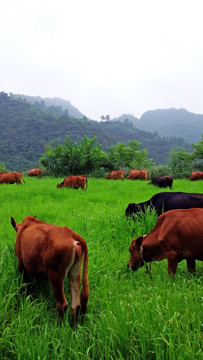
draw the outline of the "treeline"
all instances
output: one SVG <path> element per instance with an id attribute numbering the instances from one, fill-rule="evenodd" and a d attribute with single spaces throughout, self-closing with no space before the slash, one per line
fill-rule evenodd
<path id="1" fill-rule="evenodd" d="M 130 141 L 136 140 L 142 144 L 142 148 L 148 150 L 148 156 L 155 164 L 166 164 L 169 159 L 169 154 L 173 146 L 182 146 L 188 152 L 192 151 L 192 146 L 186 143 L 182 139 L 172 138 L 162 138 L 156 134 L 136 129 L 131 122 L 127 121 L 125 123 L 108 121 L 103 122 L 99 122 L 88 120 L 84 117 L 81 119 L 77 119 L 69 115 L 68 111 L 58 107 L 53 106 L 47 107 L 43 101 L 37 102 L 33 104 L 24 99 L 20 99 L 11 94 L 11 96 L 1 91 L 0 96 L 0 163 L 4 163 L 7 169 L 23 171 L 33 167 L 38 167 L 41 155 L 45 150 L 45 145 L 50 145 L 51 141 L 56 145 L 58 141 L 63 142 L 68 134 L 70 142 L 80 144 L 82 138 L 86 136 L 92 140 L 95 136 L 103 151 L 107 152 L 110 147 L 122 142 L 126 144 Z"/>
<path id="2" fill-rule="evenodd" d="M 107 171 L 123 168 L 127 174 L 131 169 L 144 169 L 148 170 L 150 176 L 158 176 L 171 175 L 177 178 L 189 177 L 189 176 L 193 170 L 203 171 L 203 140 L 197 145 L 193 145 L 194 149 L 192 153 L 188 153 L 183 150 L 177 151 L 171 150 L 169 162 L 167 165 L 155 166 L 153 162 L 147 157 L 148 153 L 147 150 L 141 149 L 140 144 L 137 140 L 129 141 L 128 144 L 120 143 L 109 148 L 107 154 L 96 141 L 96 137 L 89 139 L 85 135 L 80 144 L 72 143 L 68 136 L 62 145 L 59 141 L 56 146 L 52 141 L 51 145 L 47 145 L 44 153 L 41 158 L 41 163 L 44 169 L 44 174 L 58 176 L 76 175 L 83 174 L 90 175 L 96 177 L 104 177 Z"/>
<path id="3" fill-rule="evenodd" d="M 49 175 L 60 176 L 85 174 L 97 177 L 103 177 L 107 171 L 121 168 L 125 168 L 127 171 L 133 168 L 149 168 L 154 165 L 152 161 L 147 158 L 148 152 L 140 148 L 140 143 L 136 140 L 131 141 L 127 144 L 123 143 L 119 143 L 116 145 L 109 148 L 107 154 L 96 141 L 96 137 L 91 139 L 85 136 L 82 139 L 80 144 L 75 143 L 73 144 L 68 136 L 67 137 L 62 145 L 59 141 L 56 146 L 52 141 L 51 145 L 47 145 L 44 153 L 41 158 L 41 162 L 45 174 Z"/>

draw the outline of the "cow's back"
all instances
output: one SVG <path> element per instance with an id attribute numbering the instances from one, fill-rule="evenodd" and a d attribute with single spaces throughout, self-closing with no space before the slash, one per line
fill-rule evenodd
<path id="1" fill-rule="evenodd" d="M 135 180 L 138 179 L 142 179 L 147 180 L 147 178 L 148 172 L 145 170 L 131 170 L 131 171 L 128 177 L 127 175 L 128 180 L 129 179 Z"/>
<path id="2" fill-rule="evenodd" d="M 158 212 L 164 210 L 165 212 L 170 210 L 177 209 L 185 209 L 197 207 L 203 208 L 203 194 L 194 193 L 174 192 L 161 192 L 163 193 L 158 193 L 153 196 L 147 203 L 150 203 L 152 207 L 154 207 Z"/>
<path id="3" fill-rule="evenodd" d="M 117 171 L 111 171 L 111 173 L 105 178 L 111 179 L 115 179 L 113 180 L 120 179 L 124 180 L 124 170 L 119 170 Z"/>
<path id="4" fill-rule="evenodd" d="M 190 179 L 191 181 L 198 180 L 203 180 L 203 172 L 199 171 L 195 171 L 191 173 Z"/>
<path id="5" fill-rule="evenodd" d="M 197 260 L 203 260 L 203 209 L 197 208 L 192 208 L 188 209 L 179 209 L 171 210 L 161 215 L 158 220 L 158 224 L 153 235 L 152 231 L 152 236 L 156 237 L 161 246 L 164 247 L 165 251 L 175 251 L 179 255 L 185 258 L 194 258 Z M 150 241 L 150 238 L 147 239 Z"/>
<path id="6" fill-rule="evenodd" d="M 21 177 L 22 177 L 19 173 L 15 172 L 9 172 L 11 173 L 7 173 L 0 175 L 0 183 L 5 184 L 3 183 L 8 184 L 15 184 L 13 183 L 21 184 Z"/>
<path id="7" fill-rule="evenodd" d="M 77 242 L 79 236 L 67 227 L 60 227 L 55 225 L 43 223 L 36 219 L 30 223 L 30 220 L 25 218 L 24 223 L 22 223 L 22 228 L 17 237 L 15 249 L 17 257 L 21 259 L 25 267 L 30 274 L 35 275 L 43 273 L 47 274 L 50 269 L 57 268 L 57 271 L 64 271 L 63 265 L 67 263 L 72 266 L 74 258 L 75 245 Z"/>
<path id="8" fill-rule="evenodd" d="M 178 194 L 175 196 L 169 197 L 164 203 L 164 210 L 165 212 L 168 211 L 175 209 L 182 209 L 199 208 L 203 208 L 203 194 Z"/>

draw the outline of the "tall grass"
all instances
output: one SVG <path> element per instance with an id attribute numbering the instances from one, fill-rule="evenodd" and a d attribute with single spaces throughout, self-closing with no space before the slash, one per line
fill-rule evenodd
<path id="1" fill-rule="evenodd" d="M 143 181 L 110 181 L 103 179 L 88 179 L 88 191 L 55 188 L 60 179 L 48 177 L 43 179 L 26 178 L 27 185 L 4 185 L 0 187 L 1 204 L 0 211 L 0 309 L 0 359 L 7 359 L 113 359 L 200 359 L 202 348 L 202 301 L 203 297 L 202 282 L 202 263 L 197 261 L 197 277 L 189 277 L 184 260 L 179 264 L 175 280 L 168 279 L 166 260 L 152 263 L 152 279 L 145 271 L 144 267 L 134 273 L 126 266 L 129 259 L 128 247 L 135 236 L 148 233 L 153 227 L 157 216 L 153 213 L 138 217 L 135 221 L 127 221 L 124 215 L 128 203 L 146 201 L 154 194 L 162 190 L 148 185 Z M 33 280 L 33 293 L 28 295 L 18 270 L 16 257 L 14 252 L 15 232 L 10 223 L 10 217 L 13 216 L 18 223 L 27 215 L 36 215 L 39 219 L 49 223 L 70 227 L 87 241 L 89 255 L 89 273 L 90 295 L 86 317 L 80 319 L 77 332 L 69 326 L 69 309 L 61 327 L 59 325 L 55 301 L 49 283 L 44 281 L 40 284 Z M 202 182 L 191 182 L 187 180 L 174 180 L 173 191 L 202 192 Z M 70 304 L 68 281 L 65 282 L 65 293 Z"/>

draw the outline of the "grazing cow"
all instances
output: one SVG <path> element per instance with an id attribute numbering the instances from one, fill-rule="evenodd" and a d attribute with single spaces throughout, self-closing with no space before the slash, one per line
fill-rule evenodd
<path id="1" fill-rule="evenodd" d="M 164 259 L 168 259 L 168 274 L 174 277 L 176 272 L 178 263 L 184 259 L 187 261 L 188 272 L 193 273 L 195 272 L 195 260 L 203 260 L 203 209 L 197 208 L 191 209 L 176 209 L 163 214 L 159 217 L 153 230 L 147 235 L 136 238 L 132 241 L 129 250 L 131 255 L 128 263 L 128 267 L 135 271 L 147 262 L 156 261 L 160 261 Z"/>
<path id="2" fill-rule="evenodd" d="M 128 204 L 125 213 L 127 217 L 137 213 L 141 211 L 145 213 L 146 209 L 150 206 L 150 209 L 155 209 L 158 215 L 173 209 L 183 209 L 199 207 L 199 208 L 203 208 L 203 194 L 197 193 L 174 192 L 162 192 L 155 194 L 150 200 L 140 203 L 132 203 Z"/>
<path id="3" fill-rule="evenodd" d="M 33 168 L 35 169 L 31 169 L 28 174 L 28 176 L 32 177 L 33 176 L 38 176 L 36 177 L 41 178 L 42 174 L 41 176 L 41 169 L 37 168 Z"/>
<path id="4" fill-rule="evenodd" d="M 57 184 L 58 189 L 59 188 L 64 187 L 68 187 L 76 189 L 80 188 L 84 190 L 86 185 L 86 190 L 87 188 L 87 177 L 84 175 L 80 175 L 78 176 L 69 176 L 65 178 L 63 182 Z"/>
<path id="5" fill-rule="evenodd" d="M 162 177 L 154 177 L 150 180 L 152 181 L 148 183 L 148 185 L 151 184 L 155 186 L 157 186 L 161 188 L 163 188 L 170 187 L 168 188 L 172 189 L 173 179 L 171 176 L 166 176 Z"/>
<path id="6" fill-rule="evenodd" d="M 199 171 L 194 171 L 191 173 L 190 180 L 190 181 L 199 180 L 203 180 L 203 172 Z"/>
<path id="7" fill-rule="evenodd" d="M 18 184 L 22 184 L 21 181 L 22 179 L 25 184 L 25 181 L 24 181 L 22 173 L 18 172 L 11 172 L 9 173 L 1 174 L 0 177 L 0 184 L 14 184 L 14 183 Z"/>
<path id="8" fill-rule="evenodd" d="M 120 179 L 124 180 L 124 170 L 119 170 L 117 171 L 111 171 L 109 175 L 105 176 L 105 179 L 112 179 L 117 180 L 115 179 Z"/>
<path id="9" fill-rule="evenodd" d="M 22 172 L 13 172 L 11 173 L 18 174 L 21 178 L 21 180 L 25 183 L 26 183 L 23 177 L 23 176 Z"/>
<path id="10" fill-rule="evenodd" d="M 147 180 L 148 172 L 145 170 L 131 170 L 130 174 L 127 177 L 127 179 L 135 180 L 138 179 L 142 179 Z"/>
<path id="11" fill-rule="evenodd" d="M 58 314 L 61 320 L 68 307 L 68 304 L 64 292 L 64 279 L 68 274 L 70 288 L 72 316 L 74 321 L 76 320 L 81 306 L 81 312 L 86 314 L 89 293 L 88 276 L 88 252 L 85 240 L 68 227 L 63 227 L 45 223 L 31 216 L 27 216 L 19 225 L 11 216 L 11 223 L 17 233 L 16 238 L 15 250 L 18 261 L 20 271 L 28 278 L 28 274 L 39 277 L 45 276 L 49 279 L 57 305 Z M 81 274 L 81 267 L 83 259 L 84 254 L 83 275 L 83 280 L 81 293 L 79 301 L 79 289 Z"/>

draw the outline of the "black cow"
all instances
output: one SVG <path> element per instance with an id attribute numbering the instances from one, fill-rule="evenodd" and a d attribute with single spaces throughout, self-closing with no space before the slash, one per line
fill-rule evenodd
<path id="1" fill-rule="evenodd" d="M 140 203 L 130 203 L 127 207 L 125 213 L 127 217 L 132 215 L 138 212 L 143 211 L 145 214 L 145 210 L 149 207 L 157 212 L 158 216 L 159 215 L 170 210 L 177 209 L 199 208 L 203 208 L 203 194 L 199 193 L 172 192 L 162 192 L 155 194 L 150 200 Z"/>
<path id="2" fill-rule="evenodd" d="M 157 186 L 161 188 L 164 188 L 169 187 L 171 190 L 173 182 L 173 178 L 170 176 L 165 176 L 163 177 L 154 177 L 150 180 L 152 181 L 148 183 L 148 185 L 151 184 Z"/>

